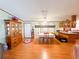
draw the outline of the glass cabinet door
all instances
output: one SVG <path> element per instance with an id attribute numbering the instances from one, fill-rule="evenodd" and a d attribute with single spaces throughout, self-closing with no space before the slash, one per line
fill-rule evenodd
<path id="1" fill-rule="evenodd" d="M 22 33 L 22 24 L 20 22 L 18 27 L 19 33 Z"/>
<path id="2" fill-rule="evenodd" d="M 15 37 L 15 24 L 13 22 L 11 25 L 11 36 L 14 37 Z"/>
<path id="3" fill-rule="evenodd" d="M 16 35 L 18 32 L 18 22 L 17 24 L 16 22 L 15 27 Z"/>
<path id="4" fill-rule="evenodd" d="M 10 34 L 10 24 L 6 24 L 6 36 L 9 36 Z"/>

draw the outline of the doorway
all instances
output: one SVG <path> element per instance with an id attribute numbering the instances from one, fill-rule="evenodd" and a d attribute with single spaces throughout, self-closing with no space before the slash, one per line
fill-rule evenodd
<path id="1" fill-rule="evenodd" d="M 27 43 L 31 42 L 32 41 L 31 36 L 32 38 L 31 31 L 32 33 L 32 28 L 31 24 L 24 24 L 24 30 L 25 34 L 24 32 L 25 37 L 24 42 Z"/>

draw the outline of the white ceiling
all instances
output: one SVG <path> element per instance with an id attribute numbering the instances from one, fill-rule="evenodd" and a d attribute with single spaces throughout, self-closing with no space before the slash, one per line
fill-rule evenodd
<path id="1" fill-rule="evenodd" d="M 47 15 L 48 19 L 54 21 L 55 19 L 55 21 L 60 19 L 63 20 L 67 17 L 71 15 L 76 14 L 78 15 L 79 13 L 79 0 L 0 0 L 0 8 L 4 9 L 5 10 L 18 17 L 26 21 L 29 20 L 44 20 L 39 18 L 43 18 L 42 12 L 40 11 L 44 10 L 47 10 Z"/>

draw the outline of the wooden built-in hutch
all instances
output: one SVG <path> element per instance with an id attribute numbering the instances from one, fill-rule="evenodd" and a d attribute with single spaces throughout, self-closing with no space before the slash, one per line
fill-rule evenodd
<path id="1" fill-rule="evenodd" d="M 11 20 L 7 20 L 3 21 L 5 22 L 5 29 L 6 33 L 5 31 L 7 46 L 8 44 L 8 49 L 11 49 L 15 47 L 20 43 L 22 42 L 22 37 L 23 39 L 22 34 L 22 22 L 23 21 L 19 20 L 9 19 Z"/>

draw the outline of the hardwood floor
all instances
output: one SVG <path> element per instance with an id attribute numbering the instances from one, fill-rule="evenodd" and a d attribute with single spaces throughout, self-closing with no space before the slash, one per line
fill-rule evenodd
<path id="1" fill-rule="evenodd" d="M 75 57 L 74 52 L 74 45 L 72 44 L 66 43 L 68 44 L 64 43 L 66 44 L 62 43 L 64 44 L 57 44 L 56 42 L 56 45 L 54 40 L 54 44 L 39 44 L 34 42 L 28 43 L 30 44 L 21 43 L 20 45 L 13 49 L 6 52 L 5 55 L 5 59 L 74 59 L 74 55 Z"/>

